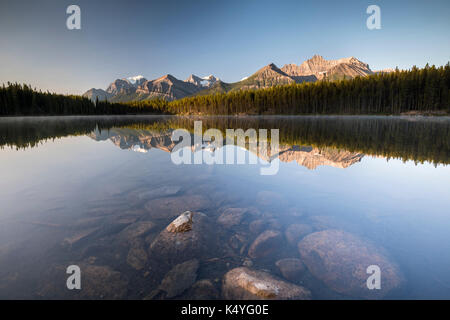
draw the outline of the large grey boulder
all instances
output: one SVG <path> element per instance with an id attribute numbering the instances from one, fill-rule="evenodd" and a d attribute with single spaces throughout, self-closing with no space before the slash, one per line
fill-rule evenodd
<path id="1" fill-rule="evenodd" d="M 376 299 L 382 298 L 394 290 L 400 287 L 404 279 L 397 264 L 392 261 L 383 249 L 360 237 L 341 230 L 331 229 L 313 233 L 305 237 L 298 244 L 298 248 L 303 262 L 311 273 L 317 278 L 323 281 L 328 287 L 337 292 L 346 295 L 357 298 Z M 367 279 L 372 275 L 367 273 L 367 268 L 374 265 L 381 269 L 381 289 L 374 289 L 370 290 L 367 285 Z"/>

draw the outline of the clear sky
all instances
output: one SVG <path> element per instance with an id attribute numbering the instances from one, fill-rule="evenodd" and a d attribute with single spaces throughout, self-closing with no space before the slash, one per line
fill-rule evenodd
<path id="1" fill-rule="evenodd" d="M 290 1 L 242 0 L 235 1 L 197 0 L 119 1 L 51 0 L 0 0 L 0 84 L 8 81 L 28 83 L 37 88 L 56 92 L 80 94 L 93 87 L 105 89 L 114 79 L 141 74 L 150 80 L 169 73 L 180 79 L 185 79 L 192 73 L 201 76 L 212 74 L 227 82 L 237 81 L 271 62 L 280 67 L 287 63 L 299 63 L 318 53 L 328 59 L 353 56 L 369 64 L 373 70 L 388 68 L 409 68 L 413 65 L 422 66 L 426 64 L 445 65 L 450 59 L 450 0 L 408 1 L 360 1 L 306 1 L 296 0 Z M 66 9 L 72 3 L 81 7 L 81 30 L 67 30 L 66 25 Z M 381 7 L 381 30 L 369 30 L 366 26 L 366 9 L 371 3 Z"/>

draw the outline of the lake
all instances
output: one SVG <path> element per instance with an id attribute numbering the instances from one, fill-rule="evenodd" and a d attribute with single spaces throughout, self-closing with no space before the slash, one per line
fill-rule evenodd
<path id="1" fill-rule="evenodd" d="M 450 299 L 450 117 L 343 116 L 253 117 L 224 117 L 126 116 L 122 117 L 48 117 L 0 119 L 0 299 L 224 299 L 273 298 L 290 299 Z M 209 157 L 222 153 L 236 156 L 240 151 L 246 157 L 243 164 L 175 163 L 173 155 L 178 145 L 171 137 L 175 129 L 182 129 L 194 139 L 195 121 L 201 121 L 203 133 L 208 129 L 216 129 L 225 135 L 227 129 L 269 129 L 268 147 L 277 144 L 270 130 L 279 128 L 278 149 L 265 155 L 253 152 L 250 141 L 239 147 L 233 143 L 218 148 L 204 140 L 197 146 L 193 140 L 183 152 Z M 78 266 L 81 277 L 81 290 L 70 288 L 68 266 Z M 276 165 L 276 170 L 264 176 L 261 169 Z"/>

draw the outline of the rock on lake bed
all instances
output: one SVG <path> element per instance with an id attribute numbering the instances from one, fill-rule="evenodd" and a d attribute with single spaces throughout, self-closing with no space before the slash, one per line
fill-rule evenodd
<path id="1" fill-rule="evenodd" d="M 298 247 L 302 260 L 312 274 L 317 278 L 323 281 L 328 287 L 337 292 L 352 297 L 370 299 L 379 299 L 384 297 L 395 289 L 399 288 L 403 281 L 403 277 L 396 263 L 391 260 L 382 248 L 376 246 L 358 236 L 339 230 L 331 229 L 313 233 L 304 238 L 298 243 Z M 371 274 L 367 274 L 367 268 L 372 265 L 380 266 L 381 274 L 381 289 L 377 289 L 369 290 L 366 282 Z"/>
<path id="2" fill-rule="evenodd" d="M 311 294 L 309 290 L 303 287 L 292 284 L 282 280 L 278 279 L 266 272 L 257 270 L 253 270 L 245 267 L 240 267 L 231 270 L 225 274 L 223 281 L 222 291 L 224 299 L 241 300 L 258 300 L 265 299 L 288 300 L 300 300 L 311 299 Z"/>

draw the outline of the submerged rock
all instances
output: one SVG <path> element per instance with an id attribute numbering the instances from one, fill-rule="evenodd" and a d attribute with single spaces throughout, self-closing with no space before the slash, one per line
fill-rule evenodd
<path id="1" fill-rule="evenodd" d="M 175 233 L 184 232 L 188 231 L 192 229 L 192 219 L 193 213 L 189 211 L 187 211 L 183 213 L 170 224 L 167 226 L 166 230 L 169 232 Z"/>
<path id="2" fill-rule="evenodd" d="M 281 225 L 278 221 L 277 219 L 272 218 L 270 219 L 259 219 L 252 221 L 249 225 L 249 231 L 254 234 L 258 234 L 268 229 L 277 230 L 281 229 Z"/>
<path id="3" fill-rule="evenodd" d="M 311 298 L 311 294 L 309 290 L 303 287 L 292 284 L 276 278 L 266 272 L 254 270 L 244 267 L 240 267 L 231 270 L 225 274 L 223 281 L 222 292 L 224 298 L 232 300 L 251 300 L 270 299 L 287 300 L 289 299 L 302 300 Z"/>
<path id="4" fill-rule="evenodd" d="M 126 299 L 127 297 L 129 283 L 127 277 L 120 272 L 115 270 L 109 266 L 104 265 L 94 264 L 96 259 L 92 257 L 86 261 L 75 261 L 62 264 L 53 264 L 39 272 L 39 279 L 37 279 L 37 287 L 35 292 L 30 287 L 27 296 L 17 297 L 20 299 L 29 299 L 30 293 L 34 294 L 41 299 L 78 300 L 76 299 L 90 300 L 107 299 L 105 300 Z M 70 274 L 67 274 L 67 269 L 72 263 L 79 266 L 81 274 L 81 290 L 68 290 L 66 286 L 66 281 L 73 283 L 72 279 L 69 279 Z M 18 281 L 15 278 L 10 280 Z"/>
<path id="5" fill-rule="evenodd" d="M 280 247 L 282 238 L 280 232 L 273 230 L 266 230 L 256 238 L 252 244 L 249 249 L 248 254 L 251 258 L 261 258 L 266 256 L 272 253 Z"/>
<path id="6" fill-rule="evenodd" d="M 198 300 L 211 300 L 218 299 L 219 297 L 219 293 L 217 289 L 215 287 L 211 280 L 207 279 L 203 279 L 198 281 L 192 285 L 191 289 L 189 290 L 187 298 L 189 299 Z"/>
<path id="7" fill-rule="evenodd" d="M 132 244 L 129 250 L 127 257 L 127 263 L 132 267 L 137 270 L 142 270 L 147 262 L 148 258 L 147 252 L 144 245 L 144 241 L 140 239 L 136 239 Z"/>
<path id="8" fill-rule="evenodd" d="M 154 229 L 155 225 L 153 222 L 149 221 L 139 221 L 141 222 L 136 222 L 128 226 L 123 230 L 120 232 L 119 237 L 128 241 L 132 241 L 135 238 L 139 237 L 144 236 L 153 229 Z"/>
<path id="9" fill-rule="evenodd" d="M 100 230 L 100 227 L 95 227 L 93 228 L 89 228 L 79 232 L 71 236 L 64 239 L 62 243 L 62 246 L 67 247 L 71 247 L 80 243 L 84 240 L 88 239 L 89 238 Z"/>
<path id="10" fill-rule="evenodd" d="M 95 227 L 99 227 L 105 219 L 106 218 L 101 216 L 99 217 L 89 217 L 78 219 L 77 220 L 70 223 L 71 228 L 76 229 L 86 229 Z"/>
<path id="11" fill-rule="evenodd" d="M 166 298 L 172 298 L 178 296 L 191 286 L 196 281 L 197 275 L 197 271 L 199 266 L 199 262 L 196 258 L 177 265 L 170 270 L 166 275 L 159 286 L 159 290 L 166 292 Z"/>
<path id="12" fill-rule="evenodd" d="M 290 281 L 296 282 L 301 277 L 305 270 L 306 269 L 304 265 L 301 260 L 294 258 L 287 258 L 276 261 L 276 265 L 284 278 Z"/>
<path id="13" fill-rule="evenodd" d="M 244 234 L 237 233 L 230 237 L 229 241 L 228 242 L 231 248 L 235 250 L 239 250 L 240 249 L 246 244 L 247 244 L 248 239 L 247 238 Z"/>
<path id="14" fill-rule="evenodd" d="M 252 221 L 249 225 L 249 230 L 251 233 L 258 234 L 264 231 L 267 227 L 267 223 L 265 220 L 261 219 L 259 219 Z"/>
<path id="15" fill-rule="evenodd" d="M 106 266 L 84 265 L 80 265 L 82 277 L 82 290 L 79 291 L 80 298 L 95 299 L 121 299 L 126 298 L 128 282 L 122 276 L 120 272 L 112 270 L 111 268 Z"/>
<path id="16" fill-rule="evenodd" d="M 210 208 L 212 205 L 210 201 L 206 197 L 199 195 L 186 195 L 178 197 L 172 197 L 156 199 L 150 201 L 146 203 L 145 207 L 148 212 L 148 216 L 152 219 L 159 219 L 172 218 L 176 216 L 181 212 L 183 212 L 187 210 L 192 211 L 197 211 Z"/>
<path id="17" fill-rule="evenodd" d="M 136 197 L 140 200 L 150 200 L 152 199 L 166 197 L 175 195 L 180 192 L 181 188 L 182 187 L 176 186 L 162 186 L 162 187 L 144 190 L 141 191 L 136 194 Z"/>
<path id="18" fill-rule="evenodd" d="M 365 240 L 355 235 L 339 230 L 330 229 L 323 231 L 312 233 L 299 242 L 298 247 L 301 256 L 309 271 L 317 278 L 321 280 L 330 288 L 339 293 L 358 298 L 362 298 L 373 299 L 382 298 L 394 290 L 400 287 L 404 279 L 397 265 L 389 259 L 384 250 Z M 370 275 L 367 272 L 367 268 L 372 265 L 377 265 L 381 271 L 381 289 L 377 289 L 369 290 L 366 282 Z"/>
<path id="19" fill-rule="evenodd" d="M 205 214 L 198 212 L 192 212 L 191 223 L 191 229 L 184 232 L 172 232 L 165 228 L 152 242 L 149 249 L 149 253 L 154 263 L 167 263 L 171 265 L 179 263 L 186 260 L 200 257 L 211 251 L 214 252 L 216 242 L 213 239 L 213 230 L 211 226 L 209 218 Z"/>
<path id="20" fill-rule="evenodd" d="M 227 228 L 233 227 L 234 226 L 240 224 L 240 223 L 246 214 L 248 210 L 244 208 L 228 208 L 224 210 L 224 211 L 219 217 L 217 221 L 220 224 Z"/>
<path id="21" fill-rule="evenodd" d="M 295 245 L 305 236 L 313 232 L 313 228 L 311 226 L 304 224 L 292 224 L 287 228 L 285 232 L 285 236 L 287 240 L 291 245 Z"/>

